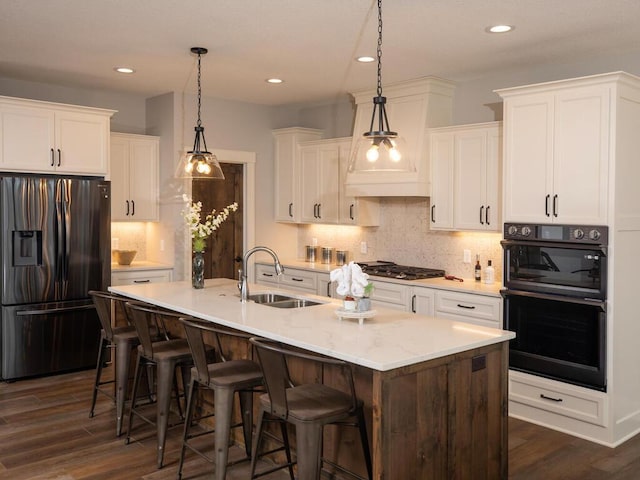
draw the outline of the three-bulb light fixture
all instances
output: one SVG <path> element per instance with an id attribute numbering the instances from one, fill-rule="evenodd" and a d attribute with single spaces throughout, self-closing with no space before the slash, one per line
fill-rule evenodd
<path id="1" fill-rule="evenodd" d="M 194 129 L 196 133 L 192 150 L 186 152 L 182 155 L 175 175 L 180 178 L 191 179 L 225 179 L 224 174 L 216 156 L 207 150 L 206 141 L 204 135 L 204 128 L 201 121 L 201 56 L 208 52 L 207 48 L 197 47 L 192 47 L 191 52 L 198 55 L 198 70 L 197 74 L 198 90 L 198 100 L 197 123 Z"/>

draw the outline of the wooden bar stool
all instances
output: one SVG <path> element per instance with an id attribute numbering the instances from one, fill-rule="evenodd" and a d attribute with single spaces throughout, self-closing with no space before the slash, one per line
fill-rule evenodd
<path id="1" fill-rule="evenodd" d="M 263 431 L 263 424 L 266 417 L 293 424 L 296 429 L 296 453 L 299 478 L 305 480 L 319 480 L 323 462 L 357 478 L 363 478 L 322 457 L 322 443 L 323 427 L 330 424 L 354 426 L 358 428 L 369 480 L 372 480 L 372 464 L 362 402 L 356 396 L 351 365 L 343 361 L 300 352 L 284 347 L 277 341 L 253 338 L 249 341 L 255 346 L 267 389 L 267 393 L 260 396 L 260 411 L 252 451 L 251 479 L 257 478 L 266 472 L 256 474 L 256 461 Z M 349 394 L 320 383 L 294 385 L 290 378 L 287 357 L 293 357 L 320 363 L 325 367 L 336 367 L 340 369 L 344 377 Z M 281 468 L 289 467 L 286 463 Z"/>
<path id="2" fill-rule="evenodd" d="M 134 326 L 130 325 L 119 327 L 112 327 L 111 320 L 112 309 L 120 305 L 126 316 L 124 305 L 126 299 L 108 292 L 96 291 L 88 291 L 95 305 L 102 327 L 100 345 L 98 352 L 95 381 L 93 390 L 91 407 L 89 416 L 93 417 L 98 392 L 104 394 L 115 401 L 116 407 L 116 435 L 120 437 L 122 429 L 122 422 L 129 378 L 129 369 L 131 357 L 139 343 L 138 337 Z M 101 378 L 104 364 L 106 360 L 105 355 L 107 348 L 115 349 L 115 362 L 116 368 L 114 380 L 102 381 Z M 110 393 L 102 387 L 109 384 L 114 384 L 115 394 Z"/>
<path id="3" fill-rule="evenodd" d="M 186 339 L 169 339 L 153 341 L 158 331 L 167 331 L 164 323 L 167 318 L 179 319 L 182 315 L 153 307 L 127 302 L 126 307 L 139 339 L 138 354 L 131 397 L 126 443 L 130 443 L 134 415 L 148 423 L 156 426 L 157 434 L 157 467 L 162 469 L 167 431 L 169 427 L 169 419 L 172 389 L 174 390 L 180 418 L 183 419 L 180 397 L 176 374 L 176 369 L 181 368 L 184 392 L 190 380 L 190 371 L 193 364 L 191 352 Z M 138 388 L 142 374 L 146 369 L 149 376 L 154 366 L 156 371 L 156 389 L 155 393 L 156 413 L 155 421 L 145 416 L 138 408 Z M 150 380 L 149 385 L 154 385 Z"/>
<path id="4" fill-rule="evenodd" d="M 229 439 L 231 428 L 242 427 L 247 457 L 239 461 L 247 460 L 251 454 L 253 419 L 253 392 L 264 384 L 259 364 L 247 359 L 228 359 L 220 338 L 231 337 L 248 340 L 248 335 L 214 326 L 211 322 L 189 318 L 181 318 L 195 364 L 191 371 L 191 378 L 177 479 L 181 478 L 186 447 L 211 462 L 215 462 L 215 480 L 225 479 L 228 464 L 228 455 Z M 215 429 L 192 432 L 195 405 L 198 399 L 199 388 L 206 388 L 213 391 L 214 403 L 213 413 L 199 418 L 215 417 Z M 214 432 L 215 458 L 212 458 L 196 448 L 189 440 Z M 203 336 L 203 332 L 213 337 L 216 355 L 215 362 L 211 363 Z M 242 421 L 232 426 L 233 403 L 236 392 L 239 397 Z"/>

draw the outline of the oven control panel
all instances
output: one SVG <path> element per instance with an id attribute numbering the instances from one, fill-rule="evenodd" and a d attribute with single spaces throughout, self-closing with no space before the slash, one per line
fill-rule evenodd
<path id="1" fill-rule="evenodd" d="M 578 225 L 558 225 L 536 224 L 504 223 L 504 239 L 511 240 L 550 241 L 587 244 L 606 245 L 608 241 L 608 226 Z"/>

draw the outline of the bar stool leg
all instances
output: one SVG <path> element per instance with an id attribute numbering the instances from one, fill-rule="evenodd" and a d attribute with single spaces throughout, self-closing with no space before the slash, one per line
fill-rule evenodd
<path id="1" fill-rule="evenodd" d="M 183 437 L 181 449 L 177 476 L 178 480 L 182 479 L 182 472 L 187 441 L 191 425 L 196 402 L 195 400 L 198 390 L 198 384 L 195 379 L 192 378 L 190 383 L 189 392 L 185 415 L 186 415 L 183 432 Z"/>
<path id="2" fill-rule="evenodd" d="M 129 343 L 121 343 L 116 346 L 116 434 L 119 438 L 122 432 L 122 427 L 124 408 L 129 377 L 129 368 L 131 352 L 133 350 L 133 346 Z"/>
<path id="3" fill-rule="evenodd" d="M 255 479 L 255 472 L 257 459 L 261 441 L 262 437 L 263 423 L 265 412 L 261 407 L 257 421 L 256 428 L 256 432 L 253 440 L 251 460 L 251 479 Z"/>
<path id="4" fill-rule="evenodd" d="M 216 415 L 216 421 L 214 437 L 215 437 L 215 457 L 216 461 L 215 476 L 216 480 L 225 480 L 228 458 L 229 438 L 231 426 L 234 390 L 226 388 L 216 388 L 214 392 L 214 411 Z"/>
<path id="5" fill-rule="evenodd" d="M 296 438 L 298 469 L 298 474 L 300 479 L 319 480 L 320 476 L 321 464 L 322 424 L 308 424 L 300 423 L 296 425 Z"/>
<path id="6" fill-rule="evenodd" d="M 97 398 L 97 394 L 100 382 L 103 366 L 103 357 L 105 350 L 107 347 L 107 341 L 103 334 L 101 337 L 97 360 L 96 371 L 93 393 L 92 394 L 92 400 L 89 418 L 92 418 L 94 415 L 94 411 Z"/>
<path id="7" fill-rule="evenodd" d="M 140 365 L 143 361 L 142 357 L 138 354 L 136 362 L 136 366 L 134 376 L 134 382 L 132 388 L 130 409 L 129 410 L 129 416 L 127 428 L 127 435 L 125 440 L 125 444 L 130 444 L 130 434 L 131 432 L 134 414 L 134 410 L 136 406 L 137 394 L 140 378 L 143 372 L 144 366 Z"/>
<path id="8" fill-rule="evenodd" d="M 243 433 L 245 444 L 245 450 L 248 458 L 251 456 L 251 452 L 253 429 L 253 391 L 239 391 L 239 396 L 243 427 Z"/>
<path id="9" fill-rule="evenodd" d="M 167 362 L 157 362 L 157 416 L 156 420 L 157 432 L 157 446 L 158 450 L 157 459 L 157 468 L 162 468 L 163 464 L 163 459 L 166 436 L 168 425 L 168 420 L 170 407 L 172 386 L 174 385 L 175 377 L 175 366 Z"/>

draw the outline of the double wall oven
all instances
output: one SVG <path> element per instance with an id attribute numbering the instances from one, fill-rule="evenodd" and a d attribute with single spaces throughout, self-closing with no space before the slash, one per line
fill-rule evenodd
<path id="1" fill-rule="evenodd" d="M 504 254 L 504 307 L 505 329 L 516 332 L 516 338 L 510 342 L 509 368 L 606 392 L 606 297 L 608 228 L 604 226 L 542 225 L 507 223 L 504 227 L 504 239 L 501 243 Z"/>

